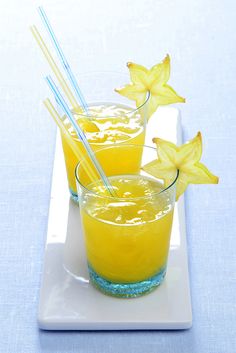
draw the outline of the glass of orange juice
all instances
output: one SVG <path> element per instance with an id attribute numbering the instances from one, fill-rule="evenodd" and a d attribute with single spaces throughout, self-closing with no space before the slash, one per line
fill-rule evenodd
<path id="1" fill-rule="evenodd" d="M 140 144 L 144 144 L 147 116 L 147 100 L 142 106 L 137 108 L 134 101 L 133 102 L 115 92 L 115 88 L 122 86 L 127 80 L 127 76 L 119 73 L 105 72 L 80 75 L 80 85 L 89 107 L 89 116 L 84 113 L 80 109 L 72 111 L 78 123 L 83 130 L 94 152 L 106 146 L 113 146 L 125 143 Z M 74 172 L 78 160 L 64 136 L 62 135 L 62 142 L 66 167 L 69 187 L 70 192 L 73 199 L 77 201 L 77 193 Z M 79 149 L 86 155 L 84 148 L 78 139 L 75 132 L 66 116 L 63 121 Z M 117 160 L 113 160 L 109 154 L 113 152 L 110 148 L 106 157 L 107 162 L 112 169 L 114 163 L 120 163 L 123 156 L 119 155 Z M 139 164 L 139 156 L 132 154 L 133 161 Z"/>
<path id="2" fill-rule="evenodd" d="M 115 191 L 115 196 L 109 195 L 105 187 L 100 180 L 93 183 L 90 182 L 84 170 L 84 160 L 79 163 L 76 168 L 76 178 L 79 197 L 81 217 L 86 249 L 89 273 L 91 281 L 98 289 L 106 294 L 119 297 L 137 297 L 153 290 L 163 281 L 166 271 L 175 200 L 175 191 L 178 172 L 168 187 L 164 188 L 162 181 L 149 175 L 142 170 L 143 165 L 157 158 L 156 149 L 141 145 L 121 144 L 114 146 L 109 146 L 95 152 L 95 156 L 101 164 Z M 118 163 L 114 164 L 112 170 L 105 160 L 109 154 L 116 160 L 121 159 Z M 140 159 L 139 166 L 133 164 L 133 158 L 137 154 Z"/>

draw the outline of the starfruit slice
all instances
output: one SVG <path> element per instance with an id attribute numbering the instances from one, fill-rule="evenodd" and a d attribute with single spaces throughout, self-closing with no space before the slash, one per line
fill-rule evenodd
<path id="1" fill-rule="evenodd" d="M 170 77 L 170 58 L 168 54 L 161 63 L 155 65 L 149 70 L 143 66 L 130 62 L 127 64 L 130 74 L 131 83 L 126 85 L 121 88 L 115 89 L 115 91 L 124 96 L 130 99 L 135 101 L 137 107 L 141 106 L 147 99 L 148 92 L 150 95 L 148 103 L 148 114 L 149 118 L 157 110 L 158 106 L 166 105 L 181 102 L 185 102 L 185 99 L 177 94 L 173 88 L 167 84 Z"/>
<path id="2" fill-rule="evenodd" d="M 202 139 L 201 134 L 199 131 L 198 134 L 190 141 L 180 146 L 178 146 L 168 141 L 158 138 L 154 138 L 153 141 L 157 147 L 158 159 L 147 164 L 141 169 L 154 176 L 163 179 L 165 187 L 167 187 L 174 180 L 177 170 L 179 170 L 179 174 L 176 187 L 176 200 L 178 200 L 181 194 L 183 194 L 189 184 L 218 184 L 219 178 L 211 173 L 204 164 L 200 163 L 202 152 Z"/>

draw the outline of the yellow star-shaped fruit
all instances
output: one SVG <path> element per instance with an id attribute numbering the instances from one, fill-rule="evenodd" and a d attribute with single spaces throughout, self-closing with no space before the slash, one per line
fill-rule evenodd
<path id="1" fill-rule="evenodd" d="M 158 159 L 151 162 L 144 166 L 143 170 L 156 177 L 163 179 L 166 188 L 175 178 L 177 170 L 179 170 L 179 175 L 177 180 L 176 199 L 178 200 L 179 196 L 183 194 L 189 184 L 217 184 L 219 180 L 218 177 L 212 174 L 205 165 L 199 162 L 202 154 L 202 139 L 201 134 L 200 132 L 190 141 L 180 146 L 177 146 L 170 142 L 158 138 L 154 138 L 153 141 L 157 146 Z"/>
<path id="2" fill-rule="evenodd" d="M 132 82 L 119 89 L 114 90 L 124 96 L 136 102 L 136 106 L 139 107 L 146 101 L 148 92 L 150 95 L 148 105 L 148 116 L 150 117 L 157 110 L 158 106 L 171 104 L 181 102 L 185 102 L 185 99 L 178 95 L 171 86 L 167 85 L 170 75 L 170 58 L 168 54 L 161 63 L 155 65 L 149 70 L 146 68 L 144 66 L 129 62 L 127 65 L 129 69 L 130 73 L 130 78 Z"/>

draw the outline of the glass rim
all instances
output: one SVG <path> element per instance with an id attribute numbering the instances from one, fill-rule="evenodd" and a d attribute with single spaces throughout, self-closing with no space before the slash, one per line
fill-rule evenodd
<path id="1" fill-rule="evenodd" d="M 137 197 L 121 197 L 109 195 L 102 195 L 90 189 L 84 185 L 82 183 L 77 175 L 78 174 L 78 170 L 81 165 L 85 160 L 87 158 L 83 158 L 80 162 L 78 162 L 75 168 L 75 176 L 76 180 L 82 189 L 86 190 L 88 192 L 94 196 L 106 199 L 119 201 L 123 201 L 143 199 L 150 199 L 151 197 L 159 195 L 165 192 L 173 186 L 175 185 L 178 179 L 179 175 L 179 169 L 176 170 L 176 174 L 175 176 L 168 186 L 164 187 L 163 190 L 151 193 L 150 195 Z M 154 147 L 153 147 L 145 145 L 125 144 L 118 144 L 114 146 L 114 144 L 100 149 L 99 149 L 92 154 L 96 155 L 97 152 L 112 148 L 125 147 L 135 147 L 146 148 L 157 151 Z M 128 174 L 121 174 L 117 175 L 113 175 L 115 176 L 119 176 L 126 175 Z M 98 179 L 99 182 L 102 179 Z M 134 174 L 132 175 L 136 175 L 138 174 Z M 161 177 L 160 180 L 162 180 Z"/>
<path id="2" fill-rule="evenodd" d="M 126 74 L 121 72 L 115 71 L 108 71 L 104 70 L 102 71 L 93 71 L 82 73 L 80 76 L 80 78 L 101 74 L 102 75 L 112 75 L 127 76 Z M 136 113 L 142 108 L 146 105 L 150 98 L 150 91 L 148 91 L 147 94 L 147 96 L 145 100 L 142 104 L 135 108 L 131 107 L 127 104 L 127 108 L 128 107 L 132 110 L 129 112 L 124 114 L 129 116 L 134 114 Z M 81 113 L 73 112 L 74 115 L 78 117 L 84 118 L 88 118 L 88 115 Z M 103 119 L 108 117 L 108 115 L 106 115 L 98 117 L 96 117 L 95 113 L 93 116 L 93 113 L 90 117 L 98 119 Z M 89 107 L 91 104 L 101 103 L 101 99 L 100 101 L 94 102 L 87 102 Z M 115 116 L 109 115 L 110 118 L 117 118 L 121 117 L 119 115 Z M 115 104 L 116 103 L 111 101 L 110 104 L 111 103 Z M 126 85 L 125 82 L 124 85 Z M 115 91 L 115 86 L 114 89 Z M 105 102 L 108 103 L 109 103 L 109 102 Z"/>

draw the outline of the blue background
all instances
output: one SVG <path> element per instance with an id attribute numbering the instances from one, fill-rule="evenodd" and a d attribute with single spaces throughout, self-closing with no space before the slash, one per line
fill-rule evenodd
<path id="1" fill-rule="evenodd" d="M 187 231 L 193 313 L 193 328 L 187 331 L 157 332 L 39 332 L 36 320 L 45 242 L 55 141 L 55 127 L 40 102 L 49 94 L 43 77 L 49 70 L 28 29 L 31 23 L 41 24 L 35 9 L 38 3 L 31 0 L 2 0 L 0 6 L 0 120 L 0 232 L 1 236 L 0 255 L 0 314 L 1 318 L 0 351 L 5 353 L 62 352 L 128 352 L 201 353 L 232 353 L 236 346 L 236 304 L 235 300 L 236 286 L 235 190 L 236 168 L 236 83 L 235 79 L 236 67 L 236 2 L 229 0 L 182 0 L 108 1 L 49 0 L 42 2 L 53 24 L 76 74 L 94 70 L 110 70 L 125 71 L 127 60 L 151 66 L 162 60 L 167 52 L 172 59 L 172 73 L 170 82 L 180 95 L 187 97 L 187 103 L 181 106 L 185 141 L 192 138 L 198 130 L 202 131 L 204 146 L 203 161 L 220 179 L 220 185 L 190 186 L 186 194 Z"/>

